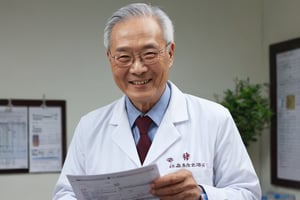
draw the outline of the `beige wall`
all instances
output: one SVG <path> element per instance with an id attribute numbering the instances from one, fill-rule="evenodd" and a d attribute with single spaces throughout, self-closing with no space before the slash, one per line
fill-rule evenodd
<path id="1" fill-rule="evenodd" d="M 48 99 L 65 99 L 67 103 L 67 121 L 68 143 L 71 139 L 75 127 L 81 115 L 91 110 L 108 103 L 121 95 L 113 82 L 103 46 L 102 37 L 105 21 L 112 11 L 131 1 L 127 0 L 102 1 L 98 0 L 25 0 L 0 0 L 0 86 L 1 98 L 29 98 L 40 99 L 44 93 Z M 269 68 L 266 62 L 266 47 L 268 43 L 299 35 L 299 30 L 292 33 L 288 31 L 277 35 L 273 31 L 282 31 L 280 27 L 276 27 L 276 19 L 281 19 L 276 13 L 290 13 L 293 5 L 298 3 L 291 1 L 291 8 L 287 7 L 282 1 L 265 1 L 265 13 L 262 0 L 229 0 L 225 1 L 211 0 L 149 0 L 145 2 L 159 5 L 168 12 L 174 22 L 176 33 L 175 37 L 176 43 L 175 62 L 171 72 L 170 79 L 186 92 L 214 100 L 214 94 L 221 94 L 225 89 L 233 87 L 233 81 L 235 77 L 244 78 L 249 77 L 254 82 L 267 82 L 269 75 Z M 0 175 L 0 189 L 1 199 L 15 200 L 20 199 L 38 200 L 43 199 L 51 199 L 51 193 L 59 174 L 22 174 Z M 269 182 L 269 152 L 263 148 L 260 155 L 260 143 L 254 143 L 249 150 L 257 171 L 261 177 L 263 188 L 267 190 L 272 189 Z M 282 20 L 281 28 L 288 28 L 294 30 L 295 22 L 288 27 Z M 290 22 L 294 17 L 291 13 L 286 19 L 286 23 Z M 261 139 L 268 144 L 268 133 Z M 267 25 L 265 29 L 263 23 Z"/>

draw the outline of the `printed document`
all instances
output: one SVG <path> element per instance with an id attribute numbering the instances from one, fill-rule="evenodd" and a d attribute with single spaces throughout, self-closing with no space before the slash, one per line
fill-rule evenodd
<path id="1" fill-rule="evenodd" d="M 62 166 L 62 144 L 61 146 L 62 134 L 61 120 L 62 118 L 61 113 L 61 109 L 58 107 L 29 107 L 29 126 L 30 148 L 30 172 L 53 172 L 60 171 Z"/>
<path id="2" fill-rule="evenodd" d="M 5 169 L 3 170 L 10 169 L 28 169 L 28 156 L 27 158 L 28 152 L 27 148 L 28 142 L 28 129 L 27 116 L 28 112 L 26 107 L 13 107 L 9 109 L 5 106 L 0 106 L 0 170 Z"/>
<path id="3" fill-rule="evenodd" d="M 67 175 L 74 192 L 78 200 L 93 200 L 97 199 L 110 200 L 158 200 L 158 198 L 150 194 L 150 185 L 152 181 L 156 178 L 160 176 L 158 169 L 156 164 L 144 167 L 126 171 L 114 173 L 99 175 L 91 175 L 83 176 Z"/>
<path id="4" fill-rule="evenodd" d="M 276 73 L 277 81 L 277 114 L 277 160 L 278 164 L 277 169 L 277 174 L 278 178 L 296 181 L 300 181 L 300 159 L 299 155 L 300 149 L 300 128 L 299 124 L 300 116 L 300 72 L 300 49 L 297 49 L 281 53 L 277 55 L 277 75 Z"/>

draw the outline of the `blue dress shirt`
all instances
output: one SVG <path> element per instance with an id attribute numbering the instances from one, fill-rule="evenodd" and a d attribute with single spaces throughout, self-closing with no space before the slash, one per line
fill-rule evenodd
<path id="1" fill-rule="evenodd" d="M 165 89 L 162 95 L 157 103 L 153 106 L 149 112 L 145 113 L 141 113 L 132 103 L 127 96 L 125 100 L 126 109 L 130 125 L 132 129 L 134 139 L 136 144 L 138 143 L 140 135 L 137 127 L 134 123 L 137 117 L 141 115 L 146 115 L 150 117 L 153 121 L 153 122 L 150 126 L 148 133 L 149 137 L 151 141 L 152 142 L 158 128 L 161 122 L 168 105 L 171 95 L 171 90 L 169 85 L 167 84 Z"/>

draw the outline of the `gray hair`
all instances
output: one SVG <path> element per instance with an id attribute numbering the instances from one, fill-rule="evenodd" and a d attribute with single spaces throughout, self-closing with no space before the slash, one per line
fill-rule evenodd
<path id="1" fill-rule="evenodd" d="M 151 16 L 155 18 L 162 29 L 164 41 L 168 44 L 175 41 L 174 40 L 174 28 L 172 22 L 166 13 L 163 11 L 158 7 L 149 5 L 142 3 L 134 3 L 121 8 L 114 13 L 113 14 L 108 20 L 105 27 L 104 32 L 104 47 L 108 50 L 109 50 L 111 43 L 111 33 L 114 26 L 118 23 L 127 19 L 131 17 L 147 16 Z"/>

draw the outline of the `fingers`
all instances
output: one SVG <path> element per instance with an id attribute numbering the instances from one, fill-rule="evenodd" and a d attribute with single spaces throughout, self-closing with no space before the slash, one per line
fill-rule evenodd
<path id="1" fill-rule="evenodd" d="M 161 177 L 155 180 L 154 179 L 153 185 L 155 188 L 159 188 L 164 187 L 170 185 L 177 184 L 183 181 L 188 177 L 191 176 L 191 172 L 190 172 L 186 170 L 181 170 L 176 172 L 175 172 Z"/>
<path id="2" fill-rule="evenodd" d="M 187 170 L 181 170 L 164 176 L 163 176 L 159 178 L 154 181 L 151 187 L 151 193 L 156 196 L 160 198 L 162 200 L 168 200 L 170 199 L 175 200 L 179 199 L 192 200 L 197 200 L 199 197 L 201 191 L 191 172 Z"/>

